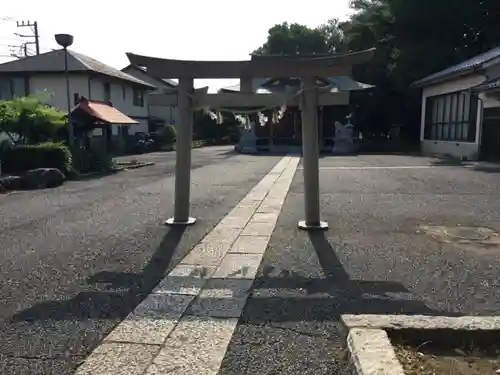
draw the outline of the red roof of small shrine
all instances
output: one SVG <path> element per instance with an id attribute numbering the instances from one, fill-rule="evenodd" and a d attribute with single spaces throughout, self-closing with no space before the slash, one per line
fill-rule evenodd
<path id="1" fill-rule="evenodd" d="M 71 111 L 71 114 L 78 110 L 81 110 L 100 121 L 112 124 L 124 124 L 131 125 L 138 124 L 138 121 L 134 120 L 113 107 L 112 103 L 103 101 L 92 100 L 82 97 L 79 102 Z"/>

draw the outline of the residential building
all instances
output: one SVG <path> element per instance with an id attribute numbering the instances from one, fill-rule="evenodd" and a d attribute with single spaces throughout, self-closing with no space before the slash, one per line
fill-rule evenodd
<path id="1" fill-rule="evenodd" d="M 177 82 L 170 79 L 165 79 L 154 76 L 148 73 L 146 68 L 129 65 L 121 70 L 122 71 L 138 79 L 156 87 L 156 90 L 147 92 L 150 94 L 164 93 L 177 87 Z M 150 121 L 151 125 L 150 130 L 153 131 L 166 125 L 176 126 L 178 122 L 177 106 L 159 106 L 150 104 L 149 107 Z"/>
<path id="2" fill-rule="evenodd" d="M 77 105 L 80 96 L 92 100 L 111 102 L 114 107 L 129 117 L 137 121 L 138 125 L 132 125 L 126 128 L 128 134 L 133 134 L 137 132 L 148 132 L 149 124 L 149 117 L 148 92 L 155 89 L 155 86 L 85 55 L 76 52 L 68 49 L 68 65 L 71 106 Z M 33 94 L 45 95 L 47 103 L 62 110 L 67 112 L 67 97 L 65 67 L 65 54 L 63 49 L 53 51 L 8 62 L 0 65 L 0 99 L 10 99 L 15 97 Z M 112 134 L 116 136 L 120 134 L 121 124 L 112 124 Z"/>
<path id="3" fill-rule="evenodd" d="M 422 103 L 420 139 L 422 152 L 447 155 L 469 160 L 500 158 L 500 46 L 482 54 L 424 78 L 412 84 L 414 88 L 422 88 Z"/>

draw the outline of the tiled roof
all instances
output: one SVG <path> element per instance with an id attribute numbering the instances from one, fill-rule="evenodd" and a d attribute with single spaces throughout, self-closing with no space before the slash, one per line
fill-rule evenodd
<path id="1" fill-rule="evenodd" d="M 439 72 L 433 74 L 415 82 L 412 85 L 412 87 L 420 87 L 425 86 L 433 81 L 434 81 L 446 78 L 451 75 L 468 72 L 475 69 L 480 68 L 486 63 L 492 60 L 500 57 L 500 46 L 467 60 L 461 63 L 448 68 Z"/>
<path id="2" fill-rule="evenodd" d="M 0 73 L 43 72 L 61 72 L 65 71 L 64 52 L 63 48 L 38 55 L 24 58 L 0 64 Z M 90 57 L 68 49 L 68 71 L 73 72 L 94 72 L 126 81 L 153 88 L 153 86 L 128 74 L 107 65 Z"/>
<path id="3" fill-rule="evenodd" d="M 132 66 L 142 71 L 143 73 L 156 80 L 158 80 L 162 81 L 168 85 L 175 87 L 179 84 L 178 83 L 170 79 L 162 78 L 155 77 L 149 74 L 148 75 L 147 68 L 145 67 L 130 65 L 129 65 L 129 67 Z"/>
<path id="4" fill-rule="evenodd" d="M 72 113 L 76 112 L 80 110 L 85 112 L 94 118 L 103 122 L 112 124 L 133 125 L 139 124 L 137 121 L 132 119 L 113 107 L 111 103 L 107 102 L 94 100 L 90 100 L 86 98 L 81 98 L 79 103 L 71 110 Z"/>

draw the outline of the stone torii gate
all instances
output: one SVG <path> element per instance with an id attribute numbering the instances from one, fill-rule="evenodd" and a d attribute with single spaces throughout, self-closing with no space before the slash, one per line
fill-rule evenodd
<path id="1" fill-rule="evenodd" d="M 305 220 L 299 222 L 299 228 L 305 230 L 328 229 L 328 223 L 320 221 L 319 160 L 317 110 L 318 105 L 347 105 L 349 101 L 349 93 L 343 92 L 333 93 L 317 88 L 316 77 L 351 76 L 351 66 L 368 62 L 373 56 L 375 49 L 371 49 L 354 53 L 296 57 L 282 56 L 252 56 L 251 60 L 243 61 L 188 61 L 157 58 L 127 53 L 131 64 L 146 68 L 148 73 L 157 77 L 178 79 L 179 83 L 177 88 L 164 94 L 152 95 L 150 104 L 170 106 L 178 105 L 180 124 L 177 129 L 177 136 L 174 217 L 167 220 L 166 225 L 192 225 L 197 219 L 190 217 L 191 144 L 192 140 L 194 107 L 262 107 L 279 106 L 284 103 L 291 104 L 299 104 L 302 112 L 303 166 L 305 201 Z M 301 98 L 288 94 L 252 94 L 252 79 L 266 77 L 300 77 L 303 84 Z M 240 93 L 208 94 L 206 89 L 194 90 L 194 78 L 203 79 L 240 78 Z"/>

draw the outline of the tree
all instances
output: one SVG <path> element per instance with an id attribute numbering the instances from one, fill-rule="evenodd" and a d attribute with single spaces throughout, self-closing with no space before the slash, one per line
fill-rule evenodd
<path id="1" fill-rule="evenodd" d="M 317 28 L 322 34 L 324 39 L 327 46 L 327 52 L 332 53 L 337 53 L 344 52 L 346 49 L 343 31 L 340 26 L 341 24 L 338 19 L 329 19 L 325 24 L 321 25 Z"/>
<path id="2" fill-rule="evenodd" d="M 41 98 L 34 96 L 18 97 L 11 100 L 0 101 L 0 124 L 3 130 L 9 135 L 16 134 L 20 142 L 27 144 L 32 144 L 42 142 L 54 138 L 58 130 L 65 125 L 65 119 L 66 113 L 44 103 Z"/>
<path id="3" fill-rule="evenodd" d="M 455 0 L 451 2 L 432 0 L 351 0 L 350 6 L 354 13 L 344 22 L 332 19 L 314 29 L 301 25 L 284 23 L 270 28 L 267 42 L 255 52 L 266 55 L 276 54 L 289 55 L 357 51 L 373 47 L 377 48 L 375 55 L 370 63 L 353 68 L 354 79 L 375 85 L 372 96 L 353 99 L 356 110 L 355 116 L 358 127 L 384 133 L 393 124 L 406 125 L 415 141 L 419 141 L 421 98 L 419 90 L 410 88 L 411 83 L 426 76 L 500 45 L 500 0 Z"/>
<path id="4" fill-rule="evenodd" d="M 276 25 L 269 29 L 267 41 L 259 48 L 253 52 L 253 54 L 262 55 L 288 55 L 329 53 L 329 47 L 323 31 L 318 28 L 312 29 L 306 26 L 295 23 L 290 24 L 286 23 Z"/>

